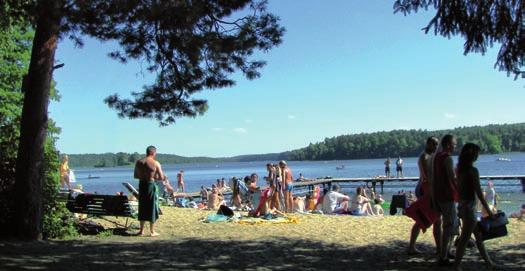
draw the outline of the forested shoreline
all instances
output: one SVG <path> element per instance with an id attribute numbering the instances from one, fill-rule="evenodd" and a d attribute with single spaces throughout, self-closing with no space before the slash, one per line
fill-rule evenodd
<path id="1" fill-rule="evenodd" d="M 456 136 L 458 140 L 457 150 L 460 150 L 464 143 L 468 142 L 472 142 L 480 145 L 482 154 L 492 154 L 506 152 L 521 152 L 525 151 L 525 123 L 519 123 L 517 124 L 510 124 L 464 127 L 457 128 L 449 130 L 438 130 L 434 131 L 420 130 L 395 130 L 387 132 L 364 133 L 327 138 L 322 142 L 311 144 L 304 148 L 292 151 L 289 157 L 290 160 L 333 160 L 379 158 L 400 156 L 405 157 L 411 157 L 419 155 L 423 148 L 426 140 L 429 136 L 435 136 L 440 138 L 446 134 L 451 134 Z"/>
<path id="2" fill-rule="evenodd" d="M 164 164 L 236 162 L 255 161 L 274 161 L 283 159 L 290 160 L 336 160 L 377 158 L 402 156 L 406 157 L 417 156 L 423 148 L 426 138 L 430 136 L 440 137 L 448 133 L 458 136 L 458 150 L 465 142 L 473 142 L 480 145 L 483 154 L 490 154 L 508 152 L 525 152 L 525 122 L 517 124 L 510 124 L 464 127 L 447 130 L 430 131 L 424 130 L 397 130 L 380 132 L 343 135 L 326 139 L 322 142 L 312 143 L 307 147 L 287 152 L 277 153 L 245 155 L 221 158 L 201 157 L 187 157 L 170 154 L 158 154 L 158 160 Z M 101 167 L 130 166 L 143 154 L 118 152 L 120 153 L 88 154 L 69 154 L 70 164 L 73 167 Z"/>

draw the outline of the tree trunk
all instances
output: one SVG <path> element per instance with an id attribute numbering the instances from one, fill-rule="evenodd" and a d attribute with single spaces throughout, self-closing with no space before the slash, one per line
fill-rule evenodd
<path id="1" fill-rule="evenodd" d="M 54 62 L 54 56 L 57 45 L 60 23 L 60 1 L 46 0 L 39 2 L 39 11 L 33 44 L 29 71 L 23 83 L 24 100 L 21 123 L 20 140 L 17 159 L 15 189 L 16 234 L 19 239 L 37 240 L 42 238 L 42 211 L 44 168 L 44 147 L 47 131 L 49 94 Z"/>

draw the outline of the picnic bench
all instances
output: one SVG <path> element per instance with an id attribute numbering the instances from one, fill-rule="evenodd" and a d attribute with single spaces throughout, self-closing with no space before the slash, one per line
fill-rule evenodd
<path id="1" fill-rule="evenodd" d="M 66 204 L 66 208 L 73 213 L 87 214 L 89 216 L 95 216 L 110 221 L 102 217 L 105 216 L 126 217 L 126 221 L 124 227 L 128 229 L 128 218 L 137 218 L 137 210 L 136 205 L 129 201 L 127 197 L 123 195 L 103 195 L 82 193 L 76 195 L 70 194 Z M 113 221 L 110 222 L 120 225 Z"/>

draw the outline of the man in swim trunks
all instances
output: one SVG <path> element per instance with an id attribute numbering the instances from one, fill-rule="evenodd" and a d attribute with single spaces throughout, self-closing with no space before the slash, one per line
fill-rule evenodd
<path id="1" fill-rule="evenodd" d="M 384 163 L 385 167 L 385 176 L 388 178 L 390 178 L 390 172 L 391 174 L 390 167 L 390 163 L 391 165 L 390 158 L 387 158 Z"/>
<path id="2" fill-rule="evenodd" d="M 166 181 L 167 179 L 162 170 L 160 163 L 155 160 L 156 154 L 156 148 L 153 146 L 148 146 L 146 152 L 146 156 L 136 162 L 134 173 L 134 178 L 139 180 L 139 202 L 138 219 L 140 222 L 140 229 L 137 235 L 141 236 L 144 235 L 144 225 L 147 220 L 150 224 L 150 233 L 152 237 L 160 235 L 154 230 L 154 225 L 159 216 L 158 197 L 158 188 L 155 182 L 157 180 Z"/>
<path id="3" fill-rule="evenodd" d="M 449 134 L 443 137 L 441 141 L 441 151 L 437 153 L 433 159 L 433 176 L 431 180 L 433 205 L 441 215 L 442 229 L 440 243 L 440 253 L 438 263 L 441 266 L 451 266 L 452 264 L 448 258 L 451 240 L 453 235 L 458 235 L 459 231 L 459 224 L 457 212 L 457 204 L 459 200 L 459 196 L 453 160 L 451 156 L 455 149 L 457 144 L 456 138 Z"/>
<path id="4" fill-rule="evenodd" d="M 291 169 L 287 166 L 287 163 L 283 160 L 279 162 L 279 167 L 281 168 L 283 176 L 282 177 L 283 182 L 284 186 L 285 210 L 285 212 L 293 212 L 293 178 Z"/>

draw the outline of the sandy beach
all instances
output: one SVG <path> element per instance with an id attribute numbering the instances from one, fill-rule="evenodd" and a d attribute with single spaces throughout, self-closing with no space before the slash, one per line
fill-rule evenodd
<path id="1" fill-rule="evenodd" d="M 190 209 L 163 207 L 163 214 L 158 223 L 159 238 L 128 236 L 138 230 L 132 229 L 127 232 L 116 230 L 119 234 L 103 234 L 99 236 L 83 236 L 73 240 L 59 241 L 45 241 L 33 243 L 0 242 L 0 270 L 40 269 L 63 270 L 133 270 L 141 269 L 164 270 L 316 270 L 414 270 L 437 269 L 431 232 L 420 235 L 418 246 L 422 253 L 416 256 L 407 256 L 406 249 L 412 220 L 404 216 L 372 217 L 306 215 L 294 215 L 299 222 L 288 224 L 267 224 L 245 225 L 234 223 L 202 223 L 202 219 L 213 212 Z M 510 218 L 509 236 L 486 241 L 490 255 L 505 270 L 522 270 L 525 266 L 525 222 Z M 463 265 L 465 270 L 486 270 L 476 248 L 468 250 Z M 116 225 L 98 219 L 111 232 Z"/>

